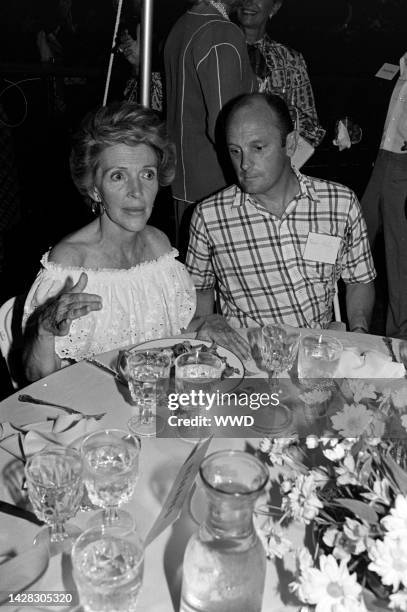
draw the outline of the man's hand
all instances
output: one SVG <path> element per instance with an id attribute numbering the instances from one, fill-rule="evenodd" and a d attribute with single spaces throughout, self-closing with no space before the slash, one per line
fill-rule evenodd
<path id="1" fill-rule="evenodd" d="M 140 27 L 138 24 L 137 29 L 137 38 L 135 41 L 130 35 L 126 29 L 122 35 L 121 34 L 119 48 L 128 62 L 138 70 L 140 59 L 140 42 L 139 44 L 140 37 L 139 33 Z"/>
<path id="2" fill-rule="evenodd" d="M 249 344 L 238 332 L 238 331 L 229 326 L 226 320 L 223 316 L 214 314 L 215 315 L 207 315 L 198 329 L 197 338 L 202 340 L 213 341 L 235 353 L 240 359 L 244 361 L 250 358 L 251 353 Z"/>
<path id="3" fill-rule="evenodd" d="M 102 299 L 99 295 L 83 293 L 86 287 L 88 279 L 86 273 L 82 273 L 77 283 L 74 286 L 72 281 L 69 277 L 64 286 L 56 298 L 50 301 L 40 310 L 38 318 L 38 331 L 39 335 L 51 336 L 63 336 L 68 335 L 72 321 L 85 315 L 94 310 L 100 310 L 102 307 Z"/>

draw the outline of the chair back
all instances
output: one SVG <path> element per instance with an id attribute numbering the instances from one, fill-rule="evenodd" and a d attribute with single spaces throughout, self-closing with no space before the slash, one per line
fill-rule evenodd
<path id="1" fill-rule="evenodd" d="M 21 360 L 16 358 L 21 348 L 22 342 L 21 322 L 22 318 L 22 309 L 23 303 L 19 298 L 11 297 L 0 307 L 0 352 L 6 363 L 7 367 L 13 387 L 17 389 L 19 385 L 17 381 L 21 378 Z"/>
<path id="2" fill-rule="evenodd" d="M 334 314 L 335 320 L 336 322 L 340 322 L 342 321 L 338 294 L 338 283 L 336 283 L 335 292 L 334 299 L 333 297 Z"/>

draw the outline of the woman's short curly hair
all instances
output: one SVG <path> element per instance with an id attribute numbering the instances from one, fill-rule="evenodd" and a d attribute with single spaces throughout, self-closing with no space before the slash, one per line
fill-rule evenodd
<path id="1" fill-rule="evenodd" d="M 109 104 L 90 113 L 84 118 L 78 131 L 73 137 L 70 161 L 71 176 L 80 193 L 89 201 L 89 195 L 94 183 L 95 174 L 100 155 L 107 147 L 119 144 L 134 146 L 141 144 L 149 145 L 156 153 L 158 162 L 158 181 L 161 186 L 169 185 L 174 178 L 176 158 L 175 153 L 175 147 L 168 139 L 164 123 L 154 111 L 138 104 L 127 102 Z"/>

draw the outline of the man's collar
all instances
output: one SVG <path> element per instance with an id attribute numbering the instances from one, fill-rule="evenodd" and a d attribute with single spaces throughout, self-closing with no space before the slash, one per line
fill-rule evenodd
<path id="1" fill-rule="evenodd" d="M 228 12 L 227 11 L 225 6 L 223 2 L 219 0 L 209 0 L 209 4 L 219 12 L 225 19 L 229 20 Z"/>
<path id="2" fill-rule="evenodd" d="M 293 167 L 292 169 L 296 176 L 299 184 L 300 189 L 298 194 L 296 195 L 294 199 L 300 199 L 304 197 L 312 200 L 318 203 L 319 199 L 313 187 L 311 179 L 307 176 L 299 172 L 299 170 Z M 239 186 L 235 185 L 235 193 L 232 205 L 233 208 L 243 205 L 246 199 L 250 202 L 256 205 L 256 200 L 249 194 L 243 192 Z"/>
<path id="3" fill-rule="evenodd" d="M 296 197 L 298 198 L 305 197 L 309 198 L 314 201 L 320 201 L 313 187 L 311 179 L 307 176 L 302 174 L 299 170 L 292 166 L 292 169 L 296 176 L 300 186 L 300 192 Z"/>

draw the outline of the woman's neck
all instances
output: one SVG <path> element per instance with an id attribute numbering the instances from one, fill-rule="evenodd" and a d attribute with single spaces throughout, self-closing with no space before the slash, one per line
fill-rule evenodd
<path id="1" fill-rule="evenodd" d="M 99 223 L 98 239 L 99 247 L 106 257 L 115 261 L 116 265 L 121 264 L 124 268 L 131 267 L 144 260 L 144 253 L 146 246 L 144 236 L 144 230 L 137 232 L 126 232 L 116 226 L 108 220 L 100 216 Z"/>

